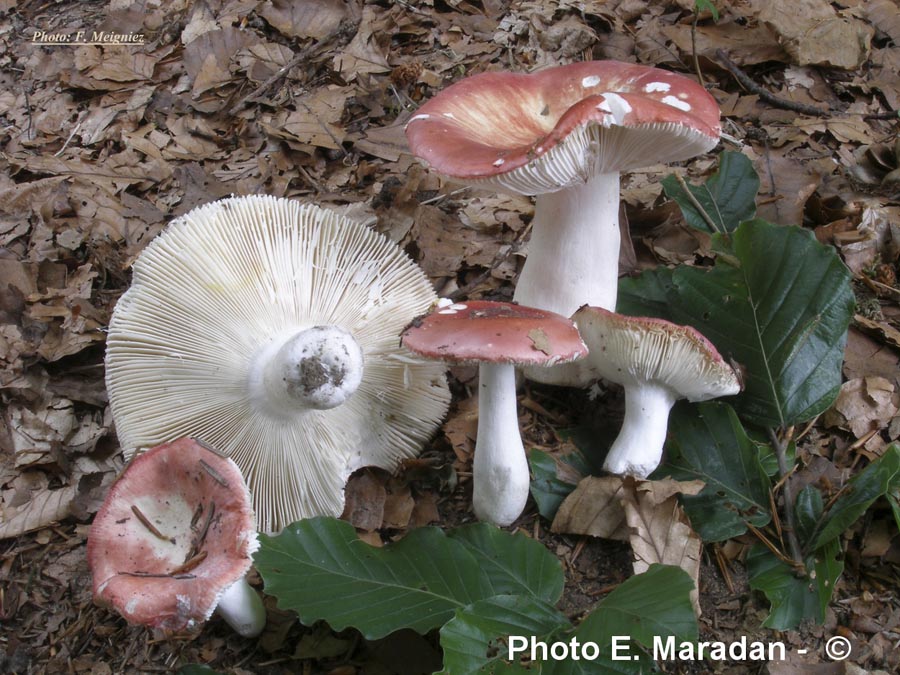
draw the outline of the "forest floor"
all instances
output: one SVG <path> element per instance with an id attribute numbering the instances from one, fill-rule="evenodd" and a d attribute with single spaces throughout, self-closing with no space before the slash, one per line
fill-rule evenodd
<path id="1" fill-rule="evenodd" d="M 900 6 L 893 0 L 794 1 L 712 0 L 720 17 L 695 12 L 694 1 L 322 0 L 99 1 L 0 0 L 0 617 L 0 673 L 153 673 L 199 662 L 226 673 L 418 674 L 441 668 L 436 636 L 401 632 L 371 643 L 350 631 L 335 635 L 324 625 L 305 627 L 268 597 L 269 625 L 260 640 L 239 639 L 216 617 L 196 636 L 166 641 L 93 604 L 85 550 L 91 520 L 123 463 L 104 387 L 104 329 L 141 250 L 172 218 L 223 196 L 262 193 L 318 202 L 374 227 L 408 251 L 442 295 L 509 300 L 527 248 L 532 201 L 444 185 L 409 154 L 402 128 L 420 104 L 463 76 L 493 70 L 527 71 L 581 60 L 612 59 L 642 63 L 701 77 L 721 107 L 726 138 L 715 152 L 674 167 L 654 166 L 623 176 L 623 211 L 632 233 L 619 265 L 624 275 L 659 265 L 702 264 L 709 238 L 685 226 L 679 210 L 664 194 L 659 179 L 674 171 L 695 182 L 713 172 L 719 150 L 738 150 L 752 160 L 762 182 L 756 212 L 771 222 L 801 225 L 838 250 L 854 276 L 858 305 L 843 364 L 847 382 L 879 382 L 877 402 L 863 388 L 849 396 L 847 424 L 812 423 L 798 452 L 803 468 L 815 467 L 824 480 L 844 481 L 900 436 L 900 287 L 896 282 L 900 235 L 900 141 L 891 111 L 900 110 Z M 788 644 L 791 658 L 784 663 L 667 665 L 665 671 L 775 674 L 897 672 L 900 667 L 900 540 L 887 505 L 878 503 L 843 536 L 846 566 L 823 624 L 780 633 L 759 628 L 767 613 L 765 600 L 750 591 L 742 562 L 750 537 L 705 547 L 700 574 L 701 639 L 729 641 L 743 635 Z M 451 370 L 454 399 L 449 417 L 417 467 L 395 477 L 365 469 L 351 479 L 345 515 L 369 542 L 387 541 L 416 526 L 470 523 L 471 463 L 474 431 L 473 368 Z M 575 621 L 632 572 L 629 546 L 583 535 L 553 533 L 531 503 L 516 527 L 543 542 L 561 559 L 568 580 L 560 609 Z M 623 411 L 620 393 L 592 401 L 582 392 L 529 383 L 520 392 L 520 420 L 527 446 L 563 454 L 571 443 L 561 431 L 601 418 L 613 434 Z M 81 31 L 140 35 L 132 45 L 36 44 Z M 852 641 L 853 657 L 831 664 L 821 651 L 824 639 L 838 633 Z M 851 424 L 854 404 L 872 413 L 864 430 Z"/>

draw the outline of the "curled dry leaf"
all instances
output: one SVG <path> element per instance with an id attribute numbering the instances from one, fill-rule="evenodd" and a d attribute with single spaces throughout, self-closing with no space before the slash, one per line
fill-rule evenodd
<path id="1" fill-rule="evenodd" d="M 796 0 L 790 4 L 770 2 L 763 3 L 759 18 L 774 30 L 793 61 L 799 65 L 818 65 L 854 70 L 867 60 L 874 31 L 870 26 L 856 19 L 839 17 L 828 0 Z"/>
<path id="2" fill-rule="evenodd" d="M 609 539 L 624 541 L 628 539 L 629 535 L 622 504 L 623 494 L 623 484 L 620 476 L 588 476 L 581 480 L 575 490 L 560 505 L 551 527 L 552 532 L 589 535 Z"/>
<path id="3" fill-rule="evenodd" d="M 834 405 L 825 414 L 824 420 L 827 427 L 836 427 L 851 431 L 858 440 L 872 432 L 886 428 L 900 408 L 900 395 L 890 381 L 878 375 L 851 380 L 843 384 Z M 876 433 L 864 446 L 871 452 L 877 452 L 885 443 Z"/>
<path id="4" fill-rule="evenodd" d="M 630 530 L 629 540 L 634 554 L 634 573 L 639 575 L 655 563 L 680 567 L 694 579 L 694 589 L 690 595 L 696 616 L 700 616 L 699 593 L 699 583 L 701 540 L 691 527 L 678 500 L 677 494 L 697 494 L 705 487 L 702 481 L 681 482 L 670 479 L 655 481 L 638 481 L 626 479 L 622 496 L 625 520 Z"/>
<path id="5" fill-rule="evenodd" d="M 39 529 L 69 516 L 71 505 L 77 494 L 77 486 L 70 485 L 65 487 L 54 490 L 43 489 L 34 494 L 30 500 L 18 507 L 4 508 L 0 512 L 0 540 Z"/>
<path id="6" fill-rule="evenodd" d="M 634 553 L 634 573 L 641 573 L 654 563 L 680 566 L 695 580 L 695 589 L 691 596 L 698 617 L 700 613 L 697 586 L 699 572 L 701 539 L 691 528 L 677 499 L 677 494 L 697 494 L 705 487 L 702 481 L 676 481 L 668 478 L 656 481 L 637 481 L 630 477 L 606 476 L 588 476 L 581 480 L 577 487 L 564 501 L 557 512 L 551 528 L 555 532 L 582 534 L 630 542 Z"/>

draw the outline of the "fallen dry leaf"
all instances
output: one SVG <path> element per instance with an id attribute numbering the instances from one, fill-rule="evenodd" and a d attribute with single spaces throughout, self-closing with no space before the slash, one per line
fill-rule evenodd
<path id="1" fill-rule="evenodd" d="M 867 58 L 874 30 L 856 18 L 840 18 L 827 0 L 796 0 L 789 4 L 770 2 L 763 3 L 759 18 L 770 26 L 778 35 L 783 45 L 797 65 L 817 65 L 848 69 L 858 68 Z"/>
<path id="2" fill-rule="evenodd" d="M 345 502 L 344 511 L 341 517 L 349 522 L 359 529 L 368 532 L 373 532 L 382 526 L 387 495 L 385 487 L 385 477 L 372 471 L 365 470 L 351 476 L 345 488 Z"/>
<path id="3" fill-rule="evenodd" d="M 826 426 L 830 428 L 835 427 L 851 431 L 858 440 L 869 433 L 886 428 L 900 408 L 900 394 L 889 380 L 878 376 L 869 376 L 848 381 L 843 384 L 833 406 L 825 413 L 824 420 Z M 885 443 L 877 434 L 870 439 L 875 442 L 875 447 L 865 446 L 868 451 L 875 452 Z"/>
<path id="4" fill-rule="evenodd" d="M 629 532 L 622 503 L 624 492 L 622 478 L 617 476 L 587 476 L 580 481 L 574 491 L 570 493 L 559 507 L 551 527 L 551 531 L 561 533 L 582 534 L 609 539 L 624 541 L 629 538 Z"/>
<path id="5" fill-rule="evenodd" d="M 322 39 L 336 31 L 342 22 L 352 17 L 356 4 L 342 0 L 304 0 L 304 2 L 296 2 L 292 0 L 272 0 L 262 4 L 258 10 L 261 17 L 282 34 L 291 37 Z"/>
<path id="6" fill-rule="evenodd" d="M 678 500 L 677 494 L 697 494 L 705 487 L 702 481 L 681 482 L 670 479 L 655 481 L 638 481 L 626 479 L 621 497 L 626 522 L 630 530 L 629 538 L 634 556 L 634 573 L 638 574 L 647 570 L 651 564 L 657 563 L 681 567 L 695 581 L 691 599 L 696 615 L 700 617 L 699 590 L 700 557 L 702 542 L 700 538 L 692 529 Z"/>
<path id="7" fill-rule="evenodd" d="M 50 524 L 66 518 L 69 514 L 71 505 L 77 493 L 77 486 L 70 485 L 54 490 L 42 490 L 33 495 L 26 503 L 21 506 L 3 509 L 0 521 L 0 539 L 12 537 L 45 527 Z"/>

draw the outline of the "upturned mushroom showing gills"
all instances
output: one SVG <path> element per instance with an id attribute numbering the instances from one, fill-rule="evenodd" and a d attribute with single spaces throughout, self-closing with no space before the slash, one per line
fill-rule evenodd
<path id="1" fill-rule="evenodd" d="M 660 463 L 667 431 L 669 413 L 676 400 L 683 398 L 696 402 L 739 393 L 742 388 L 741 376 L 696 329 L 653 318 L 624 316 L 599 308 L 584 306 L 573 317 L 589 350 L 589 357 L 574 366 L 584 369 L 588 378 L 600 377 L 623 386 L 625 395 L 625 413 L 623 425 L 606 458 L 604 468 L 611 473 L 646 478 Z"/>
<path id="2" fill-rule="evenodd" d="M 572 321 L 554 313 L 509 303 L 482 301 L 454 303 L 443 302 L 431 313 L 415 320 L 402 333 L 402 344 L 421 356 L 450 363 L 477 363 L 479 368 L 478 428 L 473 464 L 473 509 L 479 519 L 503 526 L 511 524 L 523 511 L 529 492 L 529 470 L 518 424 L 515 376 L 516 365 L 545 366 L 570 362 L 585 356 L 587 351 Z"/>
<path id="3" fill-rule="evenodd" d="M 620 242 L 619 217 L 619 172 L 655 164 L 683 160 L 712 149 L 720 137 L 719 109 L 714 99 L 694 80 L 661 69 L 612 61 L 592 61 L 556 67 L 529 74 L 495 72 L 476 75 L 455 83 L 421 106 L 405 128 L 412 152 L 439 173 L 456 182 L 536 197 L 532 234 L 527 259 L 516 286 L 515 302 L 569 316 L 583 303 L 615 310 Z"/>
<path id="4" fill-rule="evenodd" d="M 380 235 L 329 210 L 290 200 L 256 196 L 225 199 L 199 208 L 172 222 L 143 252 L 134 265 L 133 284 L 116 305 L 107 339 L 106 380 L 118 435 L 126 454 L 185 435 L 201 438 L 234 459 L 250 485 L 259 526 L 264 532 L 275 532 L 303 517 L 341 514 L 345 481 L 354 470 L 369 465 L 395 471 L 401 461 L 418 453 L 445 414 L 450 398 L 442 368 L 397 347 L 397 335 L 413 317 L 426 311 L 437 298 L 426 276 L 401 249 Z"/>
<path id="5" fill-rule="evenodd" d="M 92 575 L 94 600 L 119 612 L 129 623 L 145 625 L 167 633 L 194 630 L 217 610 L 229 625 L 245 637 L 257 636 L 264 628 L 266 613 L 259 595 L 244 580 L 258 544 L 249 491 L 236 464 L 196 441 L 185 437 L 149 450 L 134 459 L 115 483 L 93 521 L 88 539 L 87 556 Z"/>

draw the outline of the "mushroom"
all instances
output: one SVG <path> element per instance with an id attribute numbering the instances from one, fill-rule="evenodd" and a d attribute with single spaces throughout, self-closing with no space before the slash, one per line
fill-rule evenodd
<path id="1" fill-rule="evenodd" d="M 551 68 L 531 74 L 502 72 L 478 74 L 455 83 L 421 106 L 405 127 L 411 151 L 438 172 L 456 182 L 536 197 L 532 232 L 526 262 L 518 279 L 514 301 L 569 316 L 583 303 L 615 310 L 620 242 L 619 213 L 619 172 L 649 165 L 682 160 L 707 151 L 716 145 L 721 132 L 718 105 L 705 89 L 689 78 L 656 68 L 612 61 L 592 61 Z M 555 368 L 539 379 L 555 381 Z"/>
<path id="2" fill-rule="evenodd" d="M 413 317 L 426 311 L 437 298 L 426 276 L 397 245 L 362 225 L 316 206 L 273 197 L 253 196 L 225 199 L 202 206 L 177 219 L 144 250 L 134 265 L 133 284 L 116 305 L 107 339 L 106 380 L 119 439 L 127 454 L 185 435 L 202 438 L 235 460 L 250 486 L 260 529 L 272 533 L 301 518 L 342 513 L 346 478 L 359 467 L 371 465 L 394 471 L 402 460 L 415 456 L 446 414 L 450 396 L 442 368 L 397 347 L 397 335 Z"/>
<path id="3" fill-rule="evenodd" d="M 482 301 L 471 301 L 462 303 L 443 302 L 429 315 L 417 319 L 403 331 L 401 339 L 406 348 L 424 357 L 452 363 L 479 363 L 478 429 L 473 465 L 473 506 L 477 518 L 503 526 L 511 524 L 523 511 L 529 492 L 529 469 L 518 425 L 516 398 L 515 365 L 546 366 L 573 361 L 586 355 L 587 351 L 572 321 L 554 313 L 509 303 Z"/>
<path id="4" fill-rule="evenodd" d="M 184 438 L 147 450 L 132 461 L 113 486 L 93 521 L 88 538 L 87 557 L 93 580 L 93 595 L 98 604 L 114 608 L 130 623 L 146 625 L 169 633 L 193 629 L 207 620 L 215 609 L 240 634 L 251 638 L 263 631 L 266 615 L 260 596 L 244 580 L 258 544 L 249 491 L 236 464 L 196 440 Z"/>
<path id="5" fill-rule="evenodd" d="M 712 344 L 694 328 L 674 324 L 661 319 L 620 315 L 601 308 L 584 306 L 572 316 L 589 350 L 588 358 L 573 366 L 582 368 L 588 379 L 600 377 L 624 386 L 625 412 L 623 425 L 606 458 L 604 468 L 611 473 L 646 478 L 660 463 L 667 431 L 669 413 L 676 400 L 683 398 L 695 402 L 736 394 L 742 390 L 741 374 L 725 361 Z"/>

